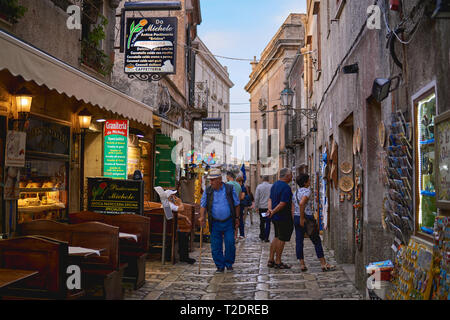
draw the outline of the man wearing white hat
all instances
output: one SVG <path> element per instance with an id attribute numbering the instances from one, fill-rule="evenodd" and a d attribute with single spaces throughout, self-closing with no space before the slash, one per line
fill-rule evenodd
<path id="1" fill-rule="evenodd" d="M 233 266 L 235 259 L 235 231 L 239 226 L 240 202 L 233 186 L 222 182 L 222 173 L 220 169 L 215 168 L 210 170 L 209 174 L 207 177 L 210 181 L 210 186 L 207 187 L 201 199 L 201 205 L 199 223 L 203 225 L 205 218 L 205 212 L 207 214 L 210 230 L 210 239 L 212 256 L 217 268 L 217 273 L 223 273 L 225 268 L 229 271 L 233 270 Z M 225 243 L 225 253 L 223 250 L 223 243 Z"/>

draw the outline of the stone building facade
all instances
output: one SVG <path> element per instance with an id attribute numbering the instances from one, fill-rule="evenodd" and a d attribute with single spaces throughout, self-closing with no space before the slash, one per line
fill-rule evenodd
<path id="1" fill-rule="evenodd" d="M 113 86 L 136 99 L 154 107 L 158 114 L 180 127 L 193 132 L 193 123 L 191 113 L 187 111 L 194 106 L 193 92 L 195 83 L 194 75 L 195 65 L 194 53 L 192 47 L 192 42 L 195 38 L 197 34 L 197 27 L 201 22 L 200 0 L 181 0 L 181 10 L 169 11 L 157 11 L 127 12 L 126 17 L 136 16 L 149 17 L 176 17 L 178 21 L 177 40 L 177 48 L 176 73 L 164 76 L 160 81 L 156 82 L 140 81 L 137 79 L 129 79 L 123 70 L 124 66 L 124 53 L 119 52 L 119 35 L 120 31 L 117 27 L 115 38 L 115 60 L 112 79 Z M 115 12 L 119 15 L 124 5 L 125 1 L 121 1 Z"/>
<path id="2" fill-rule="evenodd" d="M 393 259 L 394 252 L 391 247 L 395 236 L 384 227 L 383 198 L 387 190 L 383 178 L 383 155 L 387 145 L 383 148 L 378 139 L 379 127 L 384 123 L 388 137 L 393 114 L 400 111 L 413 130 L 413 139 L 417 138 L 417 124 L 415 120 L 417 98 L 427 92 L 435 94 L 438 100 L 436 115 L 449 110 L 449 56 L 450 42 L 448 38 L 450 25 L 449 20 L 437 19 L 432 17 L 436 1 L 403 1 L 399 11 L 390 9 L 389 2 L 384 0 L 376 1 L 372 11 L 374 1 L 327 1 L 307 0 L 307 11 L 306 43 L 303 52 L 313 52 L 304 56 L 304 88 L 305 96 L 304 107 L 318 109 L 317 132 L 305 137 L 309 173 L 314 176 L 319 172 L 323 152 L 327 147 L 329 157 L 334 142 L 337 147 L 338 167 L 346 161 L 354 167 L 349 176 L 354 180 L 356 171 L 362 172 L 363 204 L 359 211 L 353 208 L 354 201 L 340 201 L 341 190 L 337 187 L 327 187 L 328 207 L 323 209 L 327 211 L 328 227 L 324 232 L 324 239 L 327 246 L 334 249 L 338 263 L 355 264 L 355 284 L 360 290 L 364 290 L 366 277 L 365 266 L 370 262 Z M 393 79 L 389 96 L 380 102 L 371 94 L 375 78 L 389 79 L 401 74 L 398 89 Z M 431 244 L 431 238 L 420 231 L 418 194 L 414 194 L 413 202 L 415 215 L 415 227 L 413 235 Z M 359 129 L 361 133 L 361 150 L 355 154 L 352 149 L 354 133 Z M 416 171 L 410 181 L 416 191 L 419 178 Z M 414 146 L 414 169 L 418 166 L 417 150 Z M 393 38 L 392 51 L 387 46 L 387 38 Z M 338 180 L 346 175 L 338 168 Z M 397 29 L 402 21 L 404 30 Z M 357 244 L 357 235 L 361 240 L 361 245 Z M 314 126 L 312 122 L 308 120 L 308 127 Z"/>
<path id="3" fill-rule="evenodd" d="M 288 150 L 285 143 L 285 128 L 288 116 L 282 109 L 280 102 L 280 93 L 284 89 L 289 70 L 297 55 L 299 50 L 304 44 L 305 29 L 304 24 L 305 14 L 290 14 L 263 51 L 260 60 L 252 62 L 252 72 L 245 89 L 250 95 L 250 101 L 251 121 L 250 126 L 251 134 L 250 138 L 251 144 L 251 189 L 255 190 L 257 185 L 261 182 L 261 175 L 269 175 L 272 182 L 276 180 L 279 169 L 288 166 Z M 273 132 L 274 139 L 272 139 L 272 130 L 278 130 Z M 300 90 L 297 97 L 301 97 Z"/>
<path id="4" fill-rule="evenodd" d="M 220 64 L 198 36 L 193 42 L 195 57 L 195 99 L 194 108 L 192 116 L 195 122 L 198 122 L 197 126 L 201 126 L 201 118 L 221 118 L 221 123 L 220 136 L 218 138 L 222 145 L 221 150 L 216 150 L 216 154 L 220 156 L 219 163 L 228 165 L 231 152 L 231 144 L 229 135 L 230 125 L 230 90 L 234 85 L 230 79 L 227 67 Z"/>

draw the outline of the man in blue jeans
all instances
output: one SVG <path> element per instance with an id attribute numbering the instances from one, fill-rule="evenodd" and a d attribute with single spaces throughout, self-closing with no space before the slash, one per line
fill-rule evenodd
<path id="1" fill-rule="evenodd" d="M 235 232 L 239 225 L 240 202 L 233 186 L 228 184 L 223 183 L 221 169 L 211 169 L 207 177 L 210 181 L 210 186 L 207 187 L 201 199 L 201 205 L 199 222 L 202 226 L 205 220 L 205 212 L 207 214 L 210 230 L 210 239 L 212 256 L 217 268 L 216 273 L 223 273 L 225 268 L 229 271 L 233 270 L 232 266 L 235 261 L 235 254 L 236 250 L 235 243 Z M 223 250 L 223 243 L 225 243 L 225 254 Z"/>

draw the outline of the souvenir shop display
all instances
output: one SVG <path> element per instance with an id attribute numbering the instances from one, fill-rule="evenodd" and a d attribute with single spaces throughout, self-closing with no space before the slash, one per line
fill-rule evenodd
<path id="1" fill-rule="evenodd" d="M 321 227 L 326 231 L 328 224 L 328 208 L 327 185 L 327 170 L 328 156 L 327 152 L 328 148 L 326 146 L 322 156 L 322 160 L 320 163 L 320 190 L 319 199 L 321 206 L 319 206 L 320 210 L 319 215 L 321 218 Z"/>
<path id="2" fill-rule="evenodd" d="M 429 300 L 433 282 L 433 278 L 436 266 L 434 265 L 433 252 L 429 247 L 411 238 L 407 246 L 400 245 L 395 260 L 395 266 L 393 272 L 392 286 L 390 291 L 387 295 L 388 300 Z"/>
<path id="3" fill-rule="evenodd" d="M 438 216 L 435 221 L 434 226 L 434 248 L 433 246 L 434 254 L 434 274 L 431 293 L 431 299 L 436 300 L 450 300 L 450 224 L 450 217 Z"/>
<path id="4" fill-rule="evenodd" d="M 388 137 L 389 143 L 385 155 L 382 159 L 383 171 L 383 181 L 387 189 L 384 196 L 383 205 L 383 225 L 399 239 L 401 240 L 402 244 L 407 244 L 414 229 L 413 196 L 412 183 L 413 171 L 412 162 L 413 164 L 412 154 L 411 135 L 407 133 L 410 124 L 406 122 L 401 112 L 392 114 L 390 130 Z"/>
<path id="5" fill-rule="evenodd" d="M 362 173 L 363 173 L 362 169 L 359 165 L 355 171 L 355 201 L 353 205 L 356 213 L 355 222 L 355 240 L 358 250 L 361 251 L 362 249 L 362 225 L 363 213 L 362 206 L 363 208 L 362 191 Z"/>

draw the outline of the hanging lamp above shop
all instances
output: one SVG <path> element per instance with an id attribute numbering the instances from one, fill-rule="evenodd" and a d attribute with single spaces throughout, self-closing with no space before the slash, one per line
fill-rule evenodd
<path id="1" fill-rule="evenodd" d="M 86 108 L 84 109 L 78 113 L 78 117 L 81 130 L 82 129 L 87 129 L 91 126 L 90 125 L 92 119 L 92 115 Z"/>

